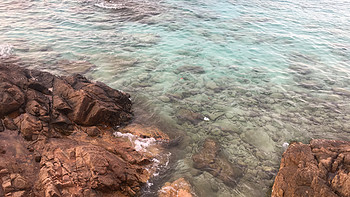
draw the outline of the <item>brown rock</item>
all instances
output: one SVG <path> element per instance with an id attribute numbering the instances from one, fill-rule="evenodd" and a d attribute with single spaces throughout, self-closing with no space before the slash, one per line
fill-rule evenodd
<path id="1" fill-rule="evenodd" d="M 61 197 L 61 195 L 57 188 L 58 187 L 53 186 L 55 185 L 49 184 L 46 189 L 45 192 L 45 197 Z"/>
<path id="2" fill-rule="evenodd" d="M 65 80 L 59 79 L 55 79 L 53 88 L 54 94 L 62 98 L 73 110 L 66 115 L 73 121 L 78 124 L 88 126 L 103 124 L 114 126 L 122 124 L 129 121 L 132 116 L 131 111 L 131 102 L 129 99 L 129 95 L 112 89 L 101 83 L 93 84 L 81 75 L 75 75 Z"/>
<path id="3" fill-rule="evenodd" d="M 4 182 L 3 180 L 2 187 L 3 191 L 6 193 L 13 191 L 14 189 L 11 183 L 11 180 L 5 180 Z"/>
<path id="4" fill-rule="evenodd" d="M 23 105 L 25 100 L 25 96 L 21 89 L 15 85 L 11 84 L 7 82 L 1 82 L 0 85 L 0 117 L 2 117 L 8 114 L 17 110 Z"/>
<path id="5" fill-rule="evenodd" d="M 162 132 L 159 128 L 152 126 L 146 126 L 138 124 L 133 123 L 121 129 L 121 131 L 126 133 L 130 133 L 134 135 L 138 136 L 142 138 L 154 138 L 157 140 L 162 140 L 169 141 L 169 136 Z"/>
<path id="6" fill-rule="evenodd" d="M 190 183 L 188 183 L 184 178 L 180 178 L 175 181 L 171 183 L 170 182 L 166 182 L 162 188 L 158 192 L 158 197 L 190 197 L 194 196 L 192 191 Z"/>
<path id="7" fill-rule="evenodd" d="M 45 106 L 40 104 L 35 100 L 31 100 L 27 102 L 26 107 L 26 112 L 34 116 L 44 116 L 48 114 L 48 111 Z"/>
<path id="8" fill-rule="evenodd" d="M 12 181 L 13 187 L 17 190 L 24 190 L 30 187 L 30 185 L 27 180 L 20 175 L 17 175 L 15 179 L 13 180 Z"/>
<path id="9" fill-rule="evenodd" d="M 280 169 L 275 179 L 275 182 L 272 191 L 272 196 L 310 196 L 315 197 L 346 196 L 350 196 L 350 183 L 349 164 L 347 159 L 350 149 L 350 142 L 329 140 L 311 140 L 310 144 L 295 143 L 291 144 L 287 150 L 283 155 L 281 161 Z"/>
<path id="10" fill-rule="evenodd" d="M 216 177 L 222 180 L 226 185 L 235 187 L 239 180 L 243 175 L 242 169 L 238 165 L 234 165 L 229 162 L 224 156 L 220 154 L 220 147 L 216 141 L 212 139 L 207 138 L 204 142 L 202 149 L 196 154 L 192 157 L 194 164 L 195 168 L 207 171 Z"/>
<path id="11" fill-rule="evenodd" d="M 4 125 L 6 129 L 13 130 L 17 130 L 17 126 L 16 125 L 13 121 L 14 120 L 8 117 L 5 117 L 3 120 Z"/>
<path id="12" fill-rule="evenodd" d="M 92 189 L 96 191 L 111 193 L 121 191 L 132 196 L 140 192 L 140 180 L 148 181 L 147 179 L 143 179 L 143 175 L 149 177 L 148 171 L 136 165 L 132 165 L 118 156 L 98 146 L 90 145 L 79 145 L 68 140 L 58 139 L 48 144 L 44 151 L 41 163 L 42 167 L 39 176 L 39 180 L 42 190 L 48 192 L 57 194 L 67 192 L 78 195 L 80 190 Z M 58 190 L 58 184 L 62 189 Z M 67 157 L 67 155 L 72 155 L 71 157 Z M 57 190 L 61 192 L 53 192 Z M 51 184 L 55 183 L 57 186 Z"/>
<path id="13" fill-rule="evenodd" d="M 33 140 L 32 137 L 34 135 L 39 135 L 43 128 L 42 122 L 36 117 L 26 113 L 26 114 L 21 115 L 21 117 L 19 117 L 18 126 L 20 129 L 22 135 L 25 139 L 29 140 Z"/>
<path id="14" fill-rule="evenodd" d="M 95 137 L 99 135 L 101 132 L 101 131 L 98 127 L 94 126 L 92 127 L 88 127 L 84 128 L 86 133 L 91 137 Z"/>

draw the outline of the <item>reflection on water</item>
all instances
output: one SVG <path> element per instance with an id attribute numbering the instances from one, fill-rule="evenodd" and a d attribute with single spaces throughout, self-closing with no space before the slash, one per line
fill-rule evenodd
<path id="1" fill-rule="evenodd" d="M 168 148 L 172 153 L 170 165 L 145 188 L 144 196 L 152 196 L 165 181 L 172 181 L 180 177 L 186 177 L 191 183 L 199 196 L 260 196 L 268 191 L 278 170 L 280 158 L 286 143 L 296 140 L 306 142 L 312 138 L 321 138 L 349 140 L 350 124 L 350 22 L 349 3 L 344 0 L 300 1 L 259 1 L 227 0 L 218 2 L 211 0 L 184 1 L 180 0 L 148 1 L 113 1 L 105 2 L 101 0 L 69 1 L 15 1 L 5 0 L 0 3 L 0 58 L 9 61 L 19 60 L 23 65 L 59 74 L 84 73 L 92 79 L 102 81 L 111 86 L 131 93 L 137 121 L 157 125 L 175 139 Z M 220 143 L 220 154 L 234 166 L 245 169 L 236 186 L 231 186 L 207 171 L 194 168 L 192 156 L 198 153 L 207 137 Z"/>

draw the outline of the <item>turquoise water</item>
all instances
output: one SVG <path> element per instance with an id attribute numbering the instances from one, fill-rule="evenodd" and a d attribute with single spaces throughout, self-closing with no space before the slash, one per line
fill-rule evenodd
<path id="1" fill-rule="evenodd" d="M 101 0 L 69 1 L 64 0 L 28 1 L 18 1 L 3 0 L 0 4 L 0 58 L 19 58 L 25 66 L 60 74 L 83 73 L 92 79 L 102 81 L 115 88 L 129 92 L 132 96 L 137 121 L 155 124 L 174 137 L 180 135 L 184 137 L 179 145 L 168 149 L 173 152 L 172 165 L 164 175 L 154 179 L 153 187 L 145 188 L 145 196 L 152 196 L 165 181 L 170 181 L 185 176 L 191 183 L 199 196 L 266 196 L 278 170 L 284 143 L 295 140 L 307 142 L 310 138 L 320 138 L 350 140 L 350 2 L 345 0 L 264 0 L 224 0 L 220 1 L 206 0 L 120 1 L 116 3 L 106 3 Z M 207 172 L 200 172 L 192 167 L 192 155 L 199 151 L 202 141 L 209 136 L 220 142 L 223 154 L 233 163 L 242 167 L 244 174 L 236 187 L 229 187 Z M 179 119 L 179 109 L 189 109 L 210 119 L 194 124 Z"/>

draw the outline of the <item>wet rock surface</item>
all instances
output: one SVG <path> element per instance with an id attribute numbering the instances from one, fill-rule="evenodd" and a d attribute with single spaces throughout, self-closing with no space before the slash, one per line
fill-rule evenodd
<path id="1" fill-rule="evenodd" d="M 243 169 L 238 166 L 231 163 L 225 158 L 223 154 L 220 153 L 220 147 L 218 143 L 213 139 L 207 138 L 204 142 L 201 150 L 196 154 L 192 158 L 194 163 L 193 164 L 195 168 L 206 171 L 221 180 L 227 185 L 232 187 L 236 186 L 240 179 L 243 175 Z"/>
<path id="2" fill-rule="evenodd" d="M 0 196 L 137 196 L 143 185 L 151 176 L 150 172 L 145 169 L 151 162 L 152 156 L 143 154 L 135 150 L 130 141 L 113 136 L 114 128 L 128 124 L 133 116 L 131 110 L 131 102 L 128 94 L 111 88 L 100 82 L 92 82 L 80 75 L 65 77 L 55 76 L 49 73 L 26 69 L 10 64 L 0 64 L 0 132 L 0 155 Z M 160 139 L 164 135 L 158 130 L 156 133 Z"/>
<path id="3" fill-rule="evenodd" d="M 310 144 L 295 143 L 291 144 L 287 150 L 283 155 L 281 162 L 280 169 L 277 175 L 272 191 L 272 196 L 313 196 L 317 197 L 346 196 L 350 196 L 350 142 L 330 140 L 324 140 L 316 139 L 310 141 Z"/>
<path id="4" fill-rule="evenodd" d="M 166 182 L 163 187 L 159 190 L 158 195 L 158 197 L 190 197 L 194 196 L 191 188 L 191 184 L 183 178 L 180 178 L 171 183 L 170 182 Z"/>

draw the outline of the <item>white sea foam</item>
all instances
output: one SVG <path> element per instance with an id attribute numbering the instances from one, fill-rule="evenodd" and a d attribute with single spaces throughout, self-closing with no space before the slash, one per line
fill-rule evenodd
<path id="1" fill-rule="evenodd" d="M 4 45 L 0 45 L 0 59 L 3 58 L 7 58 L 12 55 L 13 51 L 13 46 L 8 44 L 2 44 Z"/>
<path id="2" fill-rule="evenodd" d="M 284 142 L 282 145 L 283 149 L 286 150 L 288 148 L 289 144 L 290 143 Z"/>

